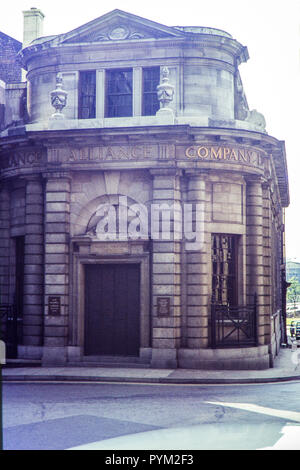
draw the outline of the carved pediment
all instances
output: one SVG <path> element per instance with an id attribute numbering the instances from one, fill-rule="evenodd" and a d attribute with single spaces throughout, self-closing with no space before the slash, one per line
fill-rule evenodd
<path id="1" fill-rule="evenodd" d="M 165 26 L 136 16 L 119 10 L 115 10 L 107 14 L 70 32 L 60 36 L 57 42 L 61 44 L 63 43 L 67 44 L 72 43 L 76 44 L 83 43 L 110 41 L 135 40 L 140 39 L 149 39 L 182 37 L 183 33 L 177 29 Z"/>

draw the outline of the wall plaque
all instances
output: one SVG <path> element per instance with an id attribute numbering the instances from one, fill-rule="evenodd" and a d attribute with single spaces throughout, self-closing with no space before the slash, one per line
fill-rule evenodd
<path id="1" fill-rule="evenodd" d="M 158 297 L 157 300 L 157 310 L 158 316 L 169 316 L 170 314 L 170 298 L 168 297 Z"/>
<path id="2" fill-rule="evenodd" d="M 49 296 L 48 299 L 48 315 L 51 316 L 57 316 L 61 315 L 61 300 L 59 296 Z"/>

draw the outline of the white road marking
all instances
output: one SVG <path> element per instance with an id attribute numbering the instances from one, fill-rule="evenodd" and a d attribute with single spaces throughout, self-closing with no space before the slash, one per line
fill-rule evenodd
<path id="1" fill-rule="evenodd" d="M 231 407 L 248 411 L 264 414 L 284 419 L 291 421 L 300 422 L 300 412 L 291 411 L 287 410 L 279 410 L 271 408 L 259 406 L 259 405 L 244 403 L 235 403 L 215 402 L 207 401 L 204 403 L 214 404 L 214 405 Z"/>

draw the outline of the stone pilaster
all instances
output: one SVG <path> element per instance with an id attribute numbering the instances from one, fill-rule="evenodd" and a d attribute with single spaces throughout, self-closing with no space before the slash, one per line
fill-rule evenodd
<path id="1" fill-rule="evenodd" d="M 10 194 L 7 185 L 3 184 L 0 187 L 0 304 L 9 303 L 9 276 L 10 254 L 9 250 L 10 234 Z"/>
<path id="2" fill-rule="evenodd" d="M 247 178 L 247 201 L 246 205 L 247 227 L 247 238 L 246 247 L 247 257 L 246 261 L 247 265 L 247 304 L 252 304 L 255 292 L 257 295 L 257 318 L 258 344 L 261 345 L 265 344 L 265 305 L 264 270 L 263 247 L 263 197 L 262 182 L 260 178 Z"/>
<path id="3" fill-rule="evenodd" d="M 43 286 L 44 280 L 43 273 L 44 251 L 44 204 L 43 183 L 40 176 L 26 177 L 25 235 L 24 260 L 24 294 L 23 317 L 23 342 L 21 357 L 30 357 L 39 353 L 32 353 L 36 347 L 42 346 L 43 342 Z"/>
<path id="4" fill-rule="evenodd" d="M 181 263 L 181 237 L 175 222 L 174 221 L 179 215 L 181 209 L 180 200 L 180 174 L 174 170 L 153 170 L 153 205 L 160 205 L 165 204 L 171 207 L 175 204 L 175 211 L 170 210 L 171 215 L 170 234 L 169 240 L 166 232 L 159 231 L 159 239 L 154 237 L 152 246 L 153 250 L 152 298 L 153 311 L 152 316 L 152 366 L 157 367 L 177 367 L 177 350 L 180 346 L 181 328 L 181 287 L 180 283 Z M 161 311 L 161 303 L 166 301 L 162 299 L 167 299 L 166 303 L 170 305 L 169 311 L 165 312 Z M 156 211 L 152 213 L 152 222 L 157 221 L 158 214 Z"/>
<path id="5" fill-rule="evenodd" d="M 68 338 L 69 289 L 69 237 L 70 215 L 70 192 L 71 180 L 67 173 L 53 173 L 44 175 L 46 179 L 45 202 L 45 315 L 44 338 L 44 348 L 43 363 L 64 363 L 66 360 L 66 354 Z"/>
<path id="6" fill-rule="evenodd" d="M 207 231 L 205 222 L 206 200 L 206 175 L 193 172 L 187 173 L 188 179 L 188 204 L 191 205 L 194 222 L 197 220 L 197 239 L 193 242 L 186 242 L 187 276 L 187 347 L 191 349 L 208 347 L 209 337 L 208 325 L 209 309 L 209 296 L 211 277 L 209 269 L 210 257 L 210 251 L 209 234 Z"/>

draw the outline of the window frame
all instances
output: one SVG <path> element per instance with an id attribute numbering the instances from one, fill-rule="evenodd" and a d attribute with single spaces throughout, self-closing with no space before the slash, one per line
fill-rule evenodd
<path id="1" fill-rule="evenodd" d="M 142 102 L 142 116 L 154 116 L 156 113 L 160 108 L 160 104 L 157 97 L 157 89 L 149 91 L 145 91 L 145 73 L 146 71 L 155 70 L 158 72 L 158 81 L 156 86 L 160 85 L 160 66 L 153 66 L 151 67 L 143 67 L 142 70 L 142 98 L 141 96 Z M 157 108 L 155 112 L 151 113 L 146 113 L 145 107 L 146 109 L 145 96 L 155 95 L 156 96 L 156 100 Z M 151 105 L 153 109 L 153 107 L 154 103 L 152 101 Z"/>
<path id="2" fill-rule="evenodd" d="M 238 305 L 239 293 L 239 283 L 240 281 L 238 275 L 239 257 L 240 235 L 231 234 L 227 233 L 211 233 L 211 279 L 212 299 L 212 303 L 220 304 L 224 304 L 223 297 L 222 299 L 223 294 L 220 290 L 220 285 L 218 288 L 218 279 L 216 283 L 216 278 L 220 278 L 222 277 L 220 273 L 214 273 L 214 236 L 220 239 L 218 248 L 220 248 L 221 240 L 222 236 L 232 240 L 232 270 L 228 274 L 226 278 L 226 288 L 227 298 L 226 303 L 232 306 Z M 222 266 L 223 272 L 224 274 L 224 266 Z M 222 262 L 225 264 L 226 260 Z M 225 275 L 222 276 L 225 278 Z M 217 295 L 214 294 L 217 292 Z"/>
<path id="3" fill-rule="evenodd" d="M 115 68 L 105 70 L 105 83 L 104 87 L 105 91 L 105 102 L 104 117 L 106 118 L 129 117 L 133 117 L 133 106 L 134 90 L 133 67 L 129 67 L 125 68 Z M 109 75 L 118 72 L 131 72 L 131 93 L 122 92 L 118 93 L 109 93 L 108 90 L 110 83 L 109 79 Z M 110 115 L 109 108 L 110 110 L 109 97 L 116 96 L 118 97 L 123 96 L 131 96 L 131 102 L 129 110 L 129 113 L 118 113 L 114 115 Z M 119 105 L 119 107 L 125 107 L 125 105 Z"/>
<path id="4" fill-rule="evenodd" d="M 79 80 L 78 93 L 78 119 L 95 119 L 96 117 L 97 83 L 97 74 L 96 70 L 79 70 L 79 75 L 78 82 Z M 94 75 L 94 84 L 93 82 L 94 89 L 94 94 L 82 94 L 83 88 L 82 84 L 83 82 L 83 75 L 85 74 Z M 90 100 L 90 97 L 93 97 L 93 101 L 92 106 L 89 101 L 89 106 L 82 106 L 83 97 L 88 97 L 88 100 Z M 83 109 L 88 109 L 89 111 L 88 116 L 84 116 Z"/>

